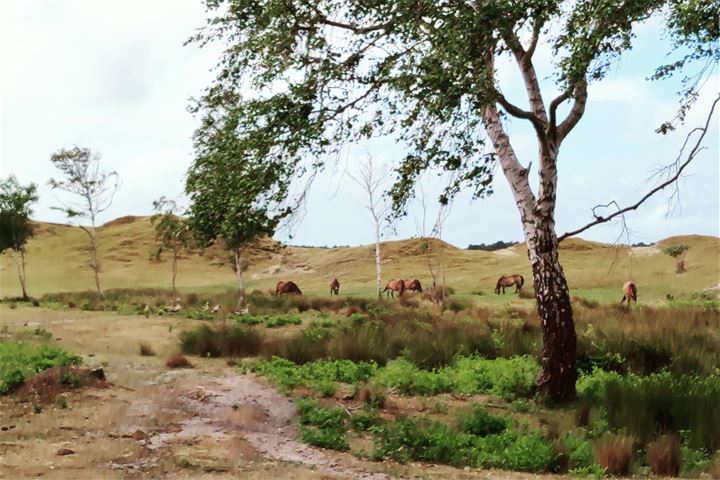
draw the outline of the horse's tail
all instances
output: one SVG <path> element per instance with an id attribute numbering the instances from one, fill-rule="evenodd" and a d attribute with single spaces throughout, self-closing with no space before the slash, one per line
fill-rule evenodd
<path id="1" fill-rule="evenodd" d="M 629 287 L 631 292 L 634 300 L 636 301 L 637 297 L 637 286 L 634 282 L 629 285 Z"/>
<path id="2" fill-rule="evenodd" d="M 500 277 L 497 282 L 496 285 L 495 291 L 498 295 L 500 293 L 501 283 L 503 279 L 503 277 Z"/>
<path id="3" fill-rule="evenodd" d="M 524 283 L 524 277 L 522 275 L 518 275 L 520 280 L 519 282 L 519 286 L 520 288 L 523 287 Z"/>

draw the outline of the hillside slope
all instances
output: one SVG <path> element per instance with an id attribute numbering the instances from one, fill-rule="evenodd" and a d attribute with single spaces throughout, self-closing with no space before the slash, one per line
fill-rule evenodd
<path id="1" fill-rule="evenodd" d="M 618 297 L 619 285 L 630 277 L 639 283 L 641 299 L 664 298 L 666 294 L 685 294 L 716 286 L 720 281 L 720 238 L 690 235 L 665 239 L 656 246 L 629 249 L 575 238 L 566 240 L 561 246 L 561 260 L 572 289 L 586 296 L 609 300 Z M 278 280 L 294 280 L 308 293 L 325 294 L 332 277 L 340 278 L 343 294 L 371 294 L 374 288 L 374 246 L 325 248 L 285 247 L 265 239 L 249 251 L 250 267 L 247 274 L 249 289 L 271 289 Z M 502 274 L 521 273 L 531 283 L 530 269 L 524 244 L 493 252 L 461 250 L 444 242 L 410 239 L 384 243 L 384 278 L 417 277 L 426 285 L 432 282 L 427 268 L 428 257 L 441 258 L 446 266 L 447 283 L 461 294 L 482 291 L 489 302 L 495 297 L 492 293 L 496 279 Z M 158 263 L 149 260 L 155 234 L 148 217 L 123 217 L 101 227 L 99 248 L 101 252 L 102 281 L 105 288 L 134 287 L 167 287 L 170 283 L 170 263 L 167 258 Z M 85 234 L 78 228 L 65 225 L 38 223 L 35 237 L 28 243 L 27 264 L 28 287 L 31 295 L 40 295 L 47 292 L 92 289 L 93 283 L 85 249 Z M 212 247 L 209 251 L 187 254 L 179 263 L 178 284 L 181 288 L 200 292 L 234 287 L 234 274 L 223 251 Z M 0 296 L 14 296 L 20 293 L 15 267 L 7 254 L 0 259 Z M 687 254 L 688 274 L 675 275 L 673 260 L 661 252 L 660 248 L 674 243 L 686 243 L 691 247 Z"/>

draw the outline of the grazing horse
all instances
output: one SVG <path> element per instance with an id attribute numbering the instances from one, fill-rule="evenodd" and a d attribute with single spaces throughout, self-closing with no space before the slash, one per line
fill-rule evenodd
<path id="1" fill-rule="evenodd" d="M 638 289 L 636 283 L 633 281 L 626 281 L 623 286 L 623 292 L 624 294 L 621 301 L 621 305 L 626 299 L 629 306 L 631 300 L 637 303 L 637 291 Z"/>
<path id="2" fill-rule="evenodd" d="M 422 293 L 423 291 L 422 285 L 418 279 L 406 279 L 404 280 L 405 286 L 405 290 L 408 291 L 418 292 Z"/>
<path id="3" fill-rule="evenodd" d="M 508 276 L 502 276 L 498 279 L 495 290 L 495 294 L 500 294 L 501 288 L 504 295 L 505 293 L 505 288 L 515 285 L 516 288 L 515 293 L 519 292 L 522 287 L 524 283 L 524 279 L 522 275 L 516 274 Z"/>
<path id="4" fill-rule="evenodd" d="M 288 294 L 293 295 L 302 295 L 302 291 L 299 288 L 294 282 L 290 281 L 284 282 L 282 281 L 277 283 L 276 290 L 276 295 Z"/>
<path id="5" fill-rule="evenodd" d="M 330 292 L 331 296 L 334 295 L 339 295 L 340 285 L 340 283 L 337 278 L 333 278 L 335 279 L 330 283 Z"/>
<path id="6" fill-rule="evenodd" d="M 406 286 L 404 280 L 400 279 L 397 280 L 391 279 L 387 284 L 382 293 L 388 292 L 386 294 L 387 297 L 391 296 L 394 300 L 394 293 L 396 290 L 401 298 L 406 289 Z"/>

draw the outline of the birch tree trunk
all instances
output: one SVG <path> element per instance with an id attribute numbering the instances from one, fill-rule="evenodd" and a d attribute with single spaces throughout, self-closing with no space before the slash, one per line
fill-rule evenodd
<path id="1" fill-rule="evenodd" d="M 179 249 L 176 246 L 173 250 L 173 254 L 172 275 L 172 281 L 173 301 L 177 298 L 176 282 L 177 270 L 177 262 Z"/>
<path id="2" fill-rule="evenodd" d="M 100 283 L 99 272 L 99 268 L 100 270 L 97 253 L 97 242 L 95 225 L 94 218 L 92 222 L 92 226 L 90 229 L 91 253 L 91 265 L 94 275 L 95 282 L 98 293 L 101 300 L 104 300 L 104 293 Z"/>
<path id="3" fill-rule="evenodd" d="M 17 269 L 22 292 L 22 300 L 28 300 L 29 298 L 26 287 L 25 265 L 24 256 L 24 251 L 20 250 L 19 259 L 16 255 L 17 252 L 13 253 L 12 256 L 15 261 Z"/>
<path id="4" fill-rule="evenodd" d="M 540 167 L 541 186 L 539 192 L 539 200 L 536 199 L 528 180 L 528 169 L 522 167 L 502 126 L 497 108 L 493 105 L 486 108 L 484 119 L 486 130 L 493 144 L 504 174 L 509 183 L 520 214 L 533 275 L 533 283 L 541 324 L 543 343 L 541 358 L 541 369 L 536 379 L 536 384 L 540 392 L 560 401 L 575 398 L 576 365 L 576 335 L 567 282 L 558 258 L 558 242 L 555 230 L 554 215 L 557 179 L 556 163 L 557 157 L 557 148 L 555 144 L 545 144 L 541 149 Z"/>
<path id="5" fill-rule="evenodd" d="M 376 282 L 378 299 L 381 300 L 382 298 L 382 267 L 381 244 L 381 240 L 380 225 L 376 220 L 376 236 L 375 253 L 376 275 Z"/>
<path id="6" fill-rule="evenodd" d="M 235 250 L 235 265 L 236 275 L 238 286 L 238 299 L 236 307 L 236 311 L 242 313 L 247 312 L 246 295 L 242 267 L 241 257 L 240 250 Z"/>

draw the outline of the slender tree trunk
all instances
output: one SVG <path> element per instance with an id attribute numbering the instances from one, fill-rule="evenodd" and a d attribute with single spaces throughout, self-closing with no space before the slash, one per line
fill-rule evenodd
<path id="1" fill-rule="evenodd" d="M 15 261 L 17 269 L 22 292 L 22 296 L 23 300 L 28 300 L 29 298 L 26 287 L 25 263 L 24 256 L 24 251 L 20 250 L 19 259 L 16 255 L 17 252 L 13 253 L 12 256 Z"/>
<path id="2" fill-rule="evenodd" d="M 247 311 L 245 286 L 244 283 L 240 250 L 235 250 L 235 267 L 238 286 L 238 299 L 236 307 L 236 311 L 241 312 Z"/>
<path id="3" fill-rule="evenodd" d="M 176 247 L 173 251 L 172 277 L 172 282 L 173 300 L 174 302 L 176 298 L 177 300 L 176 280 L 177 272 L 177 264 L 178 250 Z"/>
<path id="4" fill-rule="evenodd" d="M 382 266 L 381 243 L 380 226 L 376 221 L 376 236 L 375 253 L 376 275 L 376 282 L 378 299 L 382 299 Z"/>
<path id="5" fill-rule="evenodd" d="M 492 141 L 505 176 L 510 184 L 521 218 L 531 266 L 533 273 L 533 282 L 541 325 L 543 341 L 541 369 L 535 381 L 539 391 L 558 401 L 568 401 L 576 396 L 576 335 L 567 282 L 558 258 L 558 242 L 555 230 L 554 215 L 557 179 L 556 161 L 557 157 L 557 147 L 541 148 L 540 161 L 540 189 L 537 201 L 528 181 L 528 169 L 522 167 L 503 129 L 496 106 L 486 108 L 484 121 L 486 129 Z"/>
<path id="6" fill-rule="evenodd" d="M 91 255 L 91 265 L 94 275 L 95 282 L 99 297 L 101 300 L 105 300 L 104 294 L 100 282 L 99 272 L 100 268 L 98 260 L 97 249 L 97 237 L 96 233 L 95 222 L 92 218 L 92 225 L 90 229 Z"/>

